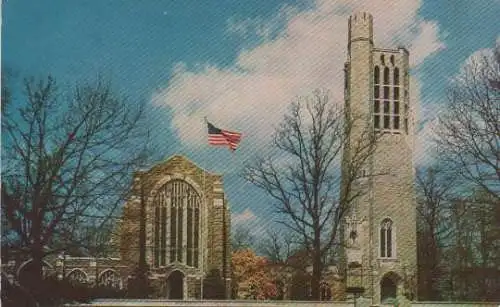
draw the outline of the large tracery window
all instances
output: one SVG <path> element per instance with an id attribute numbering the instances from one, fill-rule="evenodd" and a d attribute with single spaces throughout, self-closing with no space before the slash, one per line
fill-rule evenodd
<path id="1" fill-rule="evenodd" d="M 390 258 L 394 257 L 393 248 L 393 225 L 392 220 L 387 218 L 382 221 L 380 228 L 380 257 L 383 258 Z"/>
<path id="2" fill-rule="evenodd" d="M 193 187 L 187 183 L 181 180 L 174 180 L 169 182 L 160 189 L 154 201 L 155 214 L 154 218 L 155 222 L 154 229 L 154 267 L 160 267 L 176 261 L 181 262 L 193 267 L 199 267 L 200 229 L 200 197 Z"/>

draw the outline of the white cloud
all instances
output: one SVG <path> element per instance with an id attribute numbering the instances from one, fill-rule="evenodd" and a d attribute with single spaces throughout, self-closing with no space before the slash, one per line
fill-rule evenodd
<path id="1" fill-rule="evenodd" d="M 436 22 L 432 21 L 423 21 L 419 23 L 418 32 L 419 33 L 412 43 L 409 51 L 411 55 L 410 61 L 411 66 L 418 66 L 429 56 L 444 49 L 446 45 L 438 38 L 438 26 Z"/>
<path id="2" fill-rule="evenodd" d="M 437 156 L 437 147 L 435 142 L 436 136 L 436 128 L 438 127 L 439 121 L 437 115 L 434 115 L 432 118 L 424 123 L 422 129 L 420 129 L 416 135 L 415 139 L 414 156 L 414 162 L 416 167 L 421 167 L 431 165 Z M 434 105 L 432 109 L 435 110 Z"/>
<path id="3" fill-rule="evenodd" d="M 232 218 L 231 220 L 233 225 L 239 225 L 248 223 L 256 220 L 257 218 L 257 216 L 248 208 L 241 213 L 234 213 L 232 214 Z"/>
<path id="4" fill-rule="evenodd" d="M 418 132 L 415 139 L 415 144 L 414 161 L 417 166 L 421 166 L 430 165 L 437 157 L 437 146 L 435 142 L 437 136 L 437 132 L 439 128 L 439 116 L 444 112 L 446 107 L 445 103 L 434 103 L 427 104 L 420 109 L 418 113 L 421 117 L 422 127 Z M 450 77 L 449 81 L 450 85 L 457 84 L 464 82 L 471 82 L 471 73 L 477 72 L 484 64 L 484 60 L 493 61 L 494 53 L 494 48 L 484 48 L 474 51 L 460 66 L 459 72 L 454 76 Z M 497 48 L 500 48 L 500 35 L 496 42 Z M 412 93 L 419 93 L 418 89 Z M 419 99 L 417 96 L 413 99 Z M 489 67 L 495 67 L 493 65 Z"/>
<path id="5" fill-rule="evenodd" d="M 180 64 L 175 68 L 173 78 L 165 88 L 154 96 L 155 103 L 169 107 L 173 113 L 173 126 L 183 143 L 195 146 L 205 144 L 206 133 L 203 118 L 205 116 L 222 128 L 240 131 L 244 134 L 243 141 L 253 150 L 266 143 L 275 124 L 279 123 L 288 105 L 297 96 L 311 93 L 316 87 L 330 90 L 332 102 L 343 103 L 343 66 L 346 59 L 347 35 L 347 18 L 354 11 L 370 11 L 374 17 L 375 45 L 384 47 L 409 46 L 412 65 L 419 65 L 428 57 L 444 47 L 438 36 L 438 31 L 436 22 L 422 20 L 418 15 L 420 1 L 408 0 L 377 0 L 349 1 L 318 0 L 312 9 L 300 11 L 292 7 L 284 7 L 269 21 L 254 20 L 230 21 L 228 32 L 241 34 L 244 39 L 251 30 L 264 39 L 256 46 L 242 50 L 233 66 L 227 69 L 209 65 L 191 70 Z M 276 24 L 284 25 L 280 32 Z"/>
<path id="6" fill-rule="evenodd" d="M 269 221 L 259 218 L 261 217 L 256 216 L 254 212 L 251 209 L 247 208 L 241 213 L 233 213 L 231 220 L 231 229 L 236 230 L 249 231 L 251 236 L 257 239 L 262 238 L 266 233 L 268 227 Z"/>

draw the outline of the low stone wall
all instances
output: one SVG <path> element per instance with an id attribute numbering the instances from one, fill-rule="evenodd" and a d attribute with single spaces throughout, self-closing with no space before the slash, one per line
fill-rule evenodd
<path id="1" fill-rule="evenodd" d="M 466 307 L 499 307 L 500 305 L 500 301 L 496 303 L 490 302 L 413 302 L 411 307 Z"/>
<path id="2" fill-rule="evenodd" d="M 308 301 L 261 301 L 239 300 L 227 301 L 221 300 L 189 301 L 157 300 L 127 300 L 111 299 L 107 300 L 97 300 L 90 304 L 69 304 L 64 306 L 71 307 L 98 307 L 139 306 L 146 307 L 161 306 L 176 307 L 180 306 L 187 307 L 283 307 L 287 306 L 300 307 L 320 307 L 324 306 L 337 307 L 357 307 L 352 301 L 341 302 L 325 301 L 320 302 Z M 411 307 L 500 307 L 500 302 L 496 303 L 488 302 L 412 302 Z M 357 306 L 393 306 L 391 305 L 370 305 L 368 301 L 358 301 Z"/>
<path id="3" fill-rule="evenodd" d="M 188 307 L 235 307 L 280 307 L 291 306 L 302 307 L 300 306 L 309 307 L 321 307 L 325 306 L 336 307 L 353 307 L 355 306 L 353 302 L 340 302 L 324 301 L 320 302 L 306 301 L 250 301 L 246 300 L 236 301 L 215 301 L 217 300 L 209 301 L 183 301 L 161 300 L 97 300 L 91 304 L 78 304 L 64 305 L 70 307 L 91 307 L 89 306 L 98 307 L 116 307 L 121 306 L 125 307 L 130 306 L 141 306 L 145 307 L 162 306 L 175 307 L 179 306 Z"/>

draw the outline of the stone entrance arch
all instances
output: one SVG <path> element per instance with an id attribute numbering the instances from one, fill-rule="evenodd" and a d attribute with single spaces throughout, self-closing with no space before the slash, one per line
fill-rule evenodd
<path id="1" fill-rule="evenodd" d="M 381 302 L 382 304 L 386 303 L 390 303 L 395 301 L 397 297 L 397 292 L 398 286 L 400 282 L 400 278 L 397 274 L 393 272 L 388 272 L 390 273 L 385 274 L 381 280 L 380 283 L 380 296 Z"/>
<path id="2" fill-rule="evenodd" d="M 31 284 L 37 280 L 33 278 L 33 274 L 37 274 L 35 266 L 31 258 L 20 265 L 16 273 L 18 279 L 21 284 L 27 286 Z M 49 273 L 53 271 L 53 266 L 44 260 L 42 260 L 42 277 L 46 277 Z"/>
<path id="3" fill-rule="evenodd" d="M 167 298 L 170 299 L 176 299 L 181 300 L 183 299 L 184 289 L 184 282 L 185 274 L 178 270 L 175 270 L 169 275 L 166 281 L 167 285 L 166 290 L 167 288 Z"/>

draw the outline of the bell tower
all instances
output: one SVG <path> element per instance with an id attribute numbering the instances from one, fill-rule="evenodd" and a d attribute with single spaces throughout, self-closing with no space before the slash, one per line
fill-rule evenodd
<path id="1" fill-rule="evenodd" d="M 347 288 L 363 290 L 362 296 L 371 299 L 373 304 L 388 303 L 395 300 L 404 305 L 415 298 L 416 290 L 416 204 L 413 186 L 415 174 L 413 165 L 414 109 L 409 100 L 409 52 L 404 48 L 391 49 L 374 47 L 373 36 L 373 18 L 369 13 L 361 12 L 349 17 L 348 50 L 348 59 L 345 65 L 345 100 L 346 108 L 350 115 L 363 120 L 354 123 L 350 131 L 350 144 L 354 144 L 366 132 L 377 136 L 376 149 L 359 172 L 351 188 L 351 192 L 360 194 L 350 206 L 341 230 L 344 242 L 342 265 L 345 269 Z M 346 175 L 346 160 L 352 148 L 349 144 L 343 151 L 344 166 L 342 176 Z"/>

